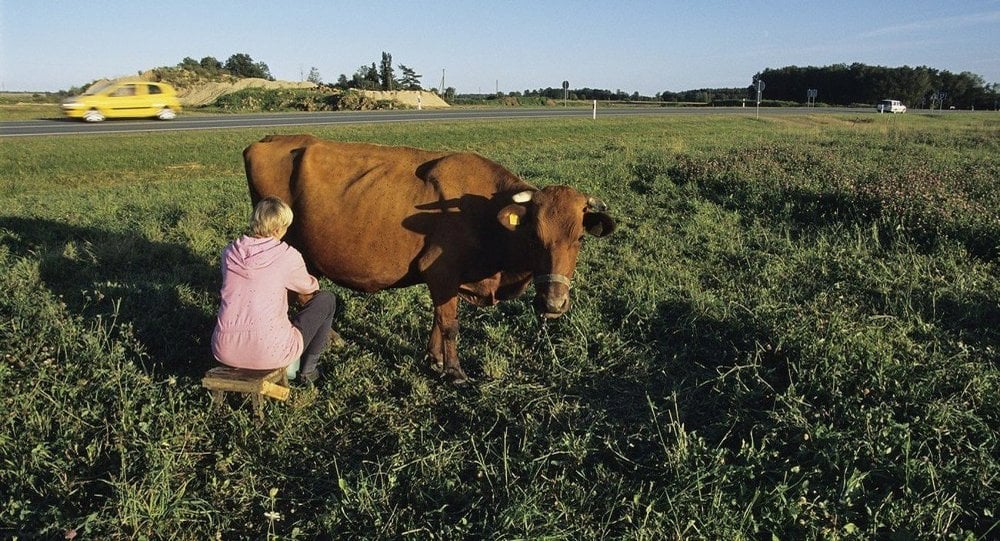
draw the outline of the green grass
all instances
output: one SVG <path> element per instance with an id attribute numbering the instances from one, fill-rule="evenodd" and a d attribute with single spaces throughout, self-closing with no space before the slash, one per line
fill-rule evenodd
<path id="1" fill-rule="evenodd" d="M 426 374 L 422 354 L 431 317 L 424 287 L 365 295 L 338 290 L 346 311 L 336 324 L 349 346 L 322 359 L 329 376 L 314 390 L 296 390 L 288 404 L 269 404 L 263 424 L 237 399 L 215 416 L 198 379 L 211 364 L 208 342 L 217 305 L 218 253 L 243 227 L 249 208 L 239 151 L 265 134 L 258 130 L 22 139 L 0 146 L 0 389 L 0 537 L 58 538 L 73 529 L 86 539 L 330 538 L 647 539 L 990 539 L 1000 534 L 1000 408 L 1000 270 L 996 259 L 1000 234 L 1000 116 L 974 115 L 703 117 L 389 125 L 317 129 L 320 137 L 481 152 L 538 185 L 566 182 L 607 200 L 620 225 L 613 237 L 588 240 L 580 257 L 571 314 L 542 326 L 523 297 L 485 310 L 463 306 L 460 350 L 475 385 L 459 389 Z"/>

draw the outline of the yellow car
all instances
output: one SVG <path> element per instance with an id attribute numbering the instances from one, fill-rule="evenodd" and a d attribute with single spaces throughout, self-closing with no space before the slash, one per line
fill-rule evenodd
<path id="1" fill-rule="evenodd" d="M 99 122 L 109 118 L 130 118 L 153 117 L 163 120 L 173 119 L 181 109 L 175 90 L 168 84 L 157 82 L 108 82 L 93 86 L 82 95 L 69 98 L 63 101 L 61 106 L 64 114 L 71 118 L 80 118 L 89 122 Z"/>

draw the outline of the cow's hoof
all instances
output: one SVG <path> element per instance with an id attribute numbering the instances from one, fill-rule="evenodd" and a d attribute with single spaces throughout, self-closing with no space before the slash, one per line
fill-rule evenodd
<path id="1" fill-rule="evenodd" d="M 472 382 L 473 380 L 467 376 L 461 368 L 455 368 L 447 370 L 446 375 L 451 378 L 451 383 L 457 386 L 464 386 Z"/>
<path id="2" fill-rule="evenodd" d="M 431 359 L 428 366 L 430 370 L 436 374 L 443 376 L 445 375 L 444 362 L 439 360 Z"/>

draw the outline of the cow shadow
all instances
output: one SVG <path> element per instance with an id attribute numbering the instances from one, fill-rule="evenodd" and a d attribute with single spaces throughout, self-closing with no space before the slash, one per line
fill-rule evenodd
<path id="1" fill-rule="evenodd" d="M 584 375 L 567 393 L 582 398 L 595 410 L 613 420 L 618 431 L 628 434 L 642 433 L 649 428 L 651 417 L 664 426 L 672 422 L 702 436 L 715 447 L 737 449 L 760 422 L 764 422 L 777 397 L 786 392 L 790 385 L 789 364 L 799 354 L 783 344 L 777 332 L 748 318 L 718 319 L 707 314 L 692 302 L 678 299 L 665 299 L 658 302 L 646 323 L 639 325 L 624 324 L 631 309 L 622 299 L 603 300 L 603 312 L 611 321 L 621 318 L 623 324 L 609 326 L 620 329 L 622 340 L 630 344 L 643 344 L 652 354 L 631 358 L 626 369 Z M 636 441 L 635 447 L 619 451 L 638 462 L 657 453 Z"/>
<path id="2" fill-rule="evenodd" d="M 218 271 L 207 259 L 176 243 L 151 241 L 136 233 L 110 231 L 94 227 L 77 226 L 39 218 L 0 217 L 0 230 L 6 230 L 0 238 L 12 255 L 37 261 L 42 284 L 65 304 L 68 313 L 86 318 L 101 316 L 104 321 L 115 321 L 116 327 L 131 329 L 145 353 L 141 360 L 146 368 L 157 372 L 188 376 L 203 371 L 211 361 L 210 340 L 217 305 Z"/>

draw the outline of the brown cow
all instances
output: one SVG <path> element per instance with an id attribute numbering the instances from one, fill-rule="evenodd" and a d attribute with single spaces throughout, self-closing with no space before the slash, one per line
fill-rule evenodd
<path id="1" fill-rule="evenodd" d="M 482 307 L 520 295 L 534 278 L 536 289 L 534 308 L 544 317 L 555 318 L 570 309 L 569 290 L 584 232 L 600 237 L 610 234 L 616 226 L 601 202 L 567 186 L 550 186 L 539 190 L 492 161 L 472 153 L 435 152 L 411 148 L 325 141 L 309 135 L 270 136 L 244 149 L 244 160 L 252 202 L 274 195 L 286 200 L 296 215 L 286 240 L 301 250 L 313 269 L 345 287 L 367 292 L 427 283 L 434 308 L 434 319 L 427 348 L 432 368 L 462 383 L 468 380 L 457 359 L 458 297 Z"/>

